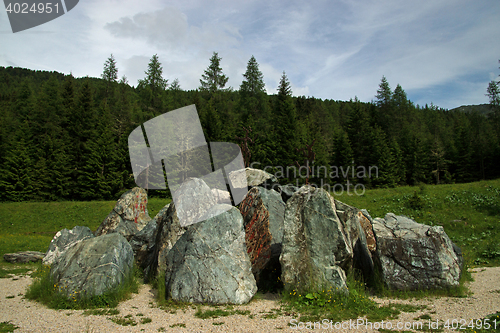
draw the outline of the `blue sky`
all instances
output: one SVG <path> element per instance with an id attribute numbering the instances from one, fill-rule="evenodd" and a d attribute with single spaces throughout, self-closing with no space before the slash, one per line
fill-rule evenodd
<path id="1" fill-rule="evenodd" d="M 182 89 L 196 89 L 214 50 L 222 57 L 221 66 L 229 79 L 228 85 L 238 89 L 249 58 L 254 55 L 259 63 L 269 93 L 275 93 L 283 69 L 288 75 L 294 95 L 312 96 L 324 99 L 348 100 L 357 96 L 362 102 L 373 100 L 381 78 L 385 74 L 393 90 L 399 82 L 414 103 L 422 105 L 431 103 L 448 109 L 463 105 L 487 103 L 486 90 L 489 81 L 500 75 L 500 0 L 435 0 L 403 1 L 399 0 L 265 1 L 220 1 L 186 0 L 180 1 L 144 0 L 81 0 L 75 8 L 63 16 L 40 26 L 13 35 L 5 10 L 0 9 L 0 66 L 14 66 L 70 73 L 77 77 L 85 76 L 100 77 L 104 63 L 111 53 L 116 57 L 120 77 L 124 74 L 133 86 L 142 78 L 152 55 L 157 53 L 164 70 L 164 77 L 171 82 L 178 77 Z"/>

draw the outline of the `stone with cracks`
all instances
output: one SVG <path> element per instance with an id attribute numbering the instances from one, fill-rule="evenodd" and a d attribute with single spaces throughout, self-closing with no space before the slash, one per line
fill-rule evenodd
<path id="1" fill-rule="evenodd" d="M 44 253 L 37 251 L 20 251 L 22 252 L 10 253 L 5 253 L 3 256 L 4 260 L 11 263 L 20 263 L 37 262 L 42 260 L 44 256 Z"/>
<path id="2" fill-rule="evenodd" d="M 370 248 L 374 251 L 376 248 L 376 241 L 373 232 L 372 226 L 370 222 L 359 209 L 348 205 L 337 200 L 335 200 L 336 211 L 337 215 L 342 223 L 344 228 L 345 234 L 353 250 L 353 260 L 352 265 L 348 265 L 345 269 L 353 267 L 361 271 L 366 281 L 373 276 L 374 265 Z"/>
<path id="3" fill-rule="evenodd" d="M 43 263 L 47 265 L 52 265 L 56 260 L 57 262 L 58 257 L 68 249 L 78 243 L 86 239 L 95 237 L 94 235 L 88 227 L 84 226 L 76 226 L 70 230 L 66 229 L 62 229 L 56 233 L 51 242 L 48 250 L 43 258 Z"/>
<path id="4" fill-rule="evenodd" d="M 332 287 L 346 292 L 345 271 L 340 267 L 352 261 L 353 250 L 344 232 L 342 223 L 337 216 L 334 199 L 325 190 L 306 185 L 299 189 L 287 202 L 285 212 L 283 246 L 280 258 L 282 272 L 281 279 L 287 289 L 310 290 L 326 287 Z"/>
<path id="5" fill-rule="evenodd" d="M 257 186 L 265 184 L 277 183 L 278 182 L 277 178 L 273 175 L 262 170 L 259 169 L 247 168 L 234 171 L 229 173 L 229 178 L 233 187 L 238 188 L 246 188 L 248 184 L 248 186 Z M 247 183 L 243 182 L 246 178 Z"/>
<path id="6" fill-rule="evenodd" d="M 269 263 L 273 260 L 274 264 L 279 265 L 279 257 L 281 253 L 283 234 L 284 217 L 285 205 L 281 198 L 280 194 L 273 190 L 268 190 L 262 187 L 255 187 L 250 190 L 245 198 L 240 204 L 240 211 L 243 217 L 245 230 L 247 251 L 249 255 L 252 266 L 252 271 L 257 281 L 262 270 L 268 268 Z"/>
<path id="7" fill-rule="evenodd" d="M 179 238 L 183 235 L 187 228 L 180 225 L 175 204 L 171 203 L 165 211 L 157 214 L 157 228 L 154 237 L 154 246 L 152 249 L 152 256 L 150 260 L 148 260 L 145 270 L 146 276 L 150 271 L 152 275 L 160 274 L 166 270 L 166 259 L 167 255 Z"/>
<path id="8" fill-rule="evenodd" d="M 449 238 L 441 226 L 430 226 L 418 223 L 406 217 L 389 213 L 383 218 L 376 218 L 373 222 L 373 227 L 377 242 L 377 255 L 380 267 L 382 279 L 388 288 L 399 290 L 438 289 L 458 286 L 461 272 L 460 261 Z"/>
<path id="9" fill-rule="evenodd" d="M 204 180 L 196 178 L 190 178 L 183 183 L 175 192 L 175 198 L 174 200 L 179 221 L 183 227 L 185 227 L 197 222 L 202 221 L 202 217 L 212 206 L 216 204 L 216 200 L 210 187 L 206 184 Z"/>
<path id="10" fill-rule="evenodd" d="M 155 237 L 157 229 L 158 222 L 163 220 L 168 209 L 170 204 L 165 205 L 153 219 L 149 221 L 147 225 L 140 231 L 135 234 L 129 242 L 131 245 L 134 252 L 134 257 L 139 266 L 144 268 L 148 263 L 154 247 L 155 243 Z"/>
<path id="11" fill-rule="evenodd" d="M 151 219 L 148 214 L 147 207 L 147 194 L 145 190 L 136 186 L 135 188 L 124 193 L 117 202 L 114 208 L 98 228 L 95 233 L 95 236 L 105 235 L 111 233 L 119 233 L 124 236 L 127 240 L 130 240 L 134 234 L 141 230 Z"/>
<path id="12" fill-rule="evenodd" d="M 133 260 L 133 252 L 131 246 L 123 236 L 118 233 L 110 234 L 84 240 L 76 244 L 63 253 L 59 258 L 59 260 L 52 265 L 50 273 L 57 287 L 65 295 L 72 298 L 89 297 L 96 295 L 100 295 L 118 286 L 132 274 Z"/>
<path id="13" fill-rule="evenodd" d="M 167 298 L 179 301 L 218 304 L 245 304 L 255 295 L 257 288 L 246 249 L 242 215 L 237 208 L 222 204 L 211 208 L 205 216 L 206 220 L 188 227 L 186 232 L 181 236 L 167 256 L 165 282 Z"/>

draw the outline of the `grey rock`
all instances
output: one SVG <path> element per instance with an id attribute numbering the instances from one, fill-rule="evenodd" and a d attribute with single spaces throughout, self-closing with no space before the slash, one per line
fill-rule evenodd
<path id="1" fill-rule="evenodd" d="M 206 220 L 188 227 L 186 231 L 177 241 L 167 256 L 166 274 L 165 276 L 166 296 L 174 300 L 199 303 L 226 304 L 243 304 L 248 302 L 255 294 L 257 290 L 255 279 L 251 271 L 251 265 L 246 250 L 243 219 L 237 208 L 222 204 L 211 208 L 204 217 Z"/>
<path id="2" fill-rule="evenodd" d="M 249 254 L 252 265 L 252 271 L 257 281 L 262 270 L 267 268 L 270 262 L 278 262 L 281 252 L 283 237 L 284 217 L 285 205 L 279 193 L 273 190 L 269 190 L 258 186 L 251 189 L 243 201 L 239 205 L 244 222 L 247 250 Z"/>
<path id="3" fill-rule="evenodd" d="M 76 226 L 70 230 L 66 229 L 62 229 L 56 233 L 51 242 L 48 250 L 43 258 L 43 263 L 47 265 L 52 265 L 58 258 L 61 254 L 71 247 L 80 242 L 86 239 L 95 237 L 94 235 L 88 227 L 84 226 Z"/>
<path id="4" fill-rule="evenodd" d="M 267 183 L 269 184 L 278 182 L 277 178 L 273 175 L 262 170 L 258 169 L 248 168 L 233 171 L 229 173 L 229 179 L 233 187 L 238 188 L 244 188 L 248 186 L 258 186 Z"/>
<path id="5" fill-rule="evenodd" d="M 191 178 L 186 181 L 175 191 L 174 200 L 177 214 L 180 224 L 184 227 L 202 221 L 202 217 L 210 208 L 216 204 L 215 196 L 210 188 L 202 179 L 195 178 Z"/>
<path id="6" fill-rule="evenodd" d="M 88 297 L 102 294 L 121 284 L 127 278 L 132 274 L 133 260 L 133 252 L 131 246 L 123 236 L 117 233 L 110 234 L 84 240 L 71 247 L 60 256 L 58 261 L 52 265 L 50 273 L 60 291 L 69 297 Z"/>
<path id="7" fill-rule="evenodd" d="M 5 253 L 3 256 L 4 260 L 11 263 L 20 263 L 37 262 L 42 260 L 44 256 L 44 253 L 37 251 L 20 251 L 22 252 L 10 253 Z"/>
<path id="8" fill-rule="evenodd" d="M 154 237 L 155 242 L 152 251 L 152 256 L 146 265 L 145 270 L 145 276 L 151 275 L 152 276 L 165 272 L 166 266 L 166 259 L 167 255 L 179 238 L 183 235 L 187 228 L 180 225 L 175 204 L 171 203 L 167 209 L 157 215 L 157 228 Z"/>
<path id="9" fill-rule="evenodd" d="M 452 243 L 442 227 L 420 224 L 404 216 L 399 216 L 389 213 L 383 218 L 376 218 L 373 222 L 373 227 L 377 242 L 377 255 L 383 281 L 391 289 L 403 290 L 434 289 L 446 288 L 458 286 L 461 272 L 460 262 Z"/>
<path id="10" fill-rule="evenodd" d="M 376 250 L 376 241 L 373 232 L 372 226 L 370 222 L 359 209 L 348 205 L 337 200 L 335 200 L 336 212 L 344 228 L 345 234 L 353 250 L 353 263 L 344 269 L 356 268 L 361 271 L 366 281 L 373 276 L 374 268 L 374 263 L 372 258 L 371 249 Z"/>
<path id="11" fill-rule="evenodd" d="M 131 239 L 133 235 L 144 228 L 151 219 L 148 214 L 147 207 L 147 194 L 145 190 L 136 186 L 135 188 L 124 193 L 117 202 L 114 208 L 98 228 L 95 233 L 95 236 L 99 236 L 111 233 L 119 233 L 124 236 L 127 240 Z"/>
<path id="12" fill-rule="evenodd" d="M 340 290 L 347 291 L 345 280 L 345 272 L 341 267 L 352 261 L 353 250 L 343 230 L 343 226 L 336 213 L 335 202 L 328 192 L 306 185 L 299 189 L 287 202 L 285 212 L 283 246 L 280 258 L 282 273 L 281 279 L 286 288 L 304 289 L 308 290 L 323 287 L 332 287 Z"/>
<path id="13" fill-rule="evenodd" d="M 159 221 L 162 224 L 167 217 L 167 213 L 171 203 L 169 203 L 162 208 L 157 214 L 142 230 L 135 234 L 129 242 L 131 245 L 134 253 L 134 257 L 137 264 L 144 272 L 145 281 L 149 282 L 149 274 L 155 255 L 156 244 L 155 243 Z"/>

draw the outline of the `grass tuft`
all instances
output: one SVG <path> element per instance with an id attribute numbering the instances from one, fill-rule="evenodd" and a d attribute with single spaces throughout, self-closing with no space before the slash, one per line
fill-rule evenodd
<path id="1" fill-rule="evenodd" d="M 5 321 L 0 323 L 0 333 L 4 333 L 13 332 L 17 329 L 19 328 L 19 327 L 13 324 L 8 321 Z"/>
<path id="2" fill-rule="evenodd" d="M 60 292 L 55 282 L 50 275 L 50 266 L 45 265 L 41 265 L 37 271 L 32 275 L 34 279 L 31 285 L 29 286 L 25 296 L 27 299 L 34 300 L 46 305 L 50 308 L 55 309 L 83 309 L 106 308 L 114 308 L 122 301 L 128 299 L 132 293 L 138 293 L 139 282 L 138 271 L 135 267 L 124 281 L 118 286 L 101 295 L 96 295 L 91 297 L 79 296 L 75 293 L 69 297 Z"/>

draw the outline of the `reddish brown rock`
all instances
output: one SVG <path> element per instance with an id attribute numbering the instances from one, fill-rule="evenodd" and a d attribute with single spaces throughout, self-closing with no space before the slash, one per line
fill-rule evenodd
<path id="1" fill-rule="evenodd" d="M 260 187 L 255 187 L 250 190 L 245 198 L 240 205 L 240 211 L 243 217 L 245 230 L 245 237 L 247 250 L 252 266 L 252 270 L 257 281 L 262 270 L 266 269 L 273 258 L 277 264 L 281 250 L 283 235 L 284 211 L 285 205 L 280 196 L 276 191 L 267 189 Z"/>
<path id="2" fill-rule="evenodd" d="M 366 238 L 367 245 L 370 252 L 373 254 L 375 253 L 377 247 L 376 240 L 373 230 L 372 224 L 368 218 L 364 216 L 362 212 L 361 211 L 357 213 L 360 224 L 365 234 Z"/>

